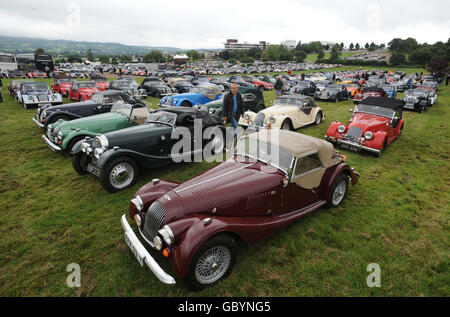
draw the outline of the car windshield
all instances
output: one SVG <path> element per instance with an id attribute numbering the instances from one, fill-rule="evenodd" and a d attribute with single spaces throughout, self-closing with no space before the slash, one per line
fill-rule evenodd
<path id="1" fill-rule="evenodd" d="M 102 103 L 103 101 L 103 94 L 99 93 L 95 93 L 92 98 L 91 100 L 97 103 Z"/>
<path id="2" fill-rule="evenodd" d="M 191 92 L 196 93 L 200 93 L 205 94 L 207 93 L 207 89 L 204 87 L 193 87 L 191 90 Z"/>
<path id="3" fill-rule="evenodd" d="M 268 163 L 286 172 L 290 169 L 292 160 L 292 154 L 286 150 L 259 140 L 246 137 L 241 139 L 238 144 L 236 150 L 236 154 L 246 156 L 263 162 Z"/>
<path id="4" fill-rule="evenodd" d="M 148 115 L 147 122 L 152 123 L 156 123 L 167 124 L 173 126 L 174 126 L 176 121 L 177 115 L 173 113 L 165 111 L 153 111 Z"/>
<path id="5" fill-rule="evenodd" d="M 274 105 L 272 106 L 278 106 L 295 105 L 300 105 L 300 107 L 303 103 L 302 100 L 295 98 L 279 98 L 274 101 Z"/>
<path id="6" fill-rule="evenodd" d="M 25 92 L 32 91 L 39 91 L 48 90 L 48 86 L 45 84 L 41 84 L 37 83 L 39 84 L 24 85 L 24 90 Z"/>
<path id="7" fill-rule="evenodd" d="M 91 88 L 96 87 L 96 86 L 95 82 L 79 82 L 78 85 L 79 88 Z"/>
<path id="8" fill-rule="evenodd" d="M 117 88 L 131 88 L 132 86 L 132 82 L 128 81 L 117 81 L 113 83 L 113 86 Z"/>
<path id="9" fill-rule="evenodd" d="M 355 107 L 355 113 L 359 112 L 377 115 L 389 118 L 393 118 L 395 114 L 395 112 L 393 109 L 389 108 L 371 105 L 360 104 Z"/>
<path id="10" fill-rule="evenodd" d="M 132 105 L 122 102 L 124 101 L 120 101 L 115 103 L 114 103 L 112 107 L 111 108 L 111 112 L 114 112 L 122 114 L 128 117 L 130 116 L 132 109 Z"/>

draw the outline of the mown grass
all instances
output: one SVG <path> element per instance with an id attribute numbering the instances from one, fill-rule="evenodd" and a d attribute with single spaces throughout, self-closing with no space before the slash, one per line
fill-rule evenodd
<path id="1" fill-rule="evenodd" d="M 388 148 L 381 158 L 344 151 L 348 161 L 362 175 L 359 184 L 351 188 L 348 197 L 339 208 L 331 210 L 321 209 L 297 222 L 264 242 L 240 252 L 237 265 L 229 278 L 199 293 L 191 293 L 181 281 L 172 287 L 159 282 L 147 268 L 141 268 L 124 242 L 119 219 L 127 211 L 130 197 L 152 177 L 182 182 L 211 167 L 215 163 L 196 163 L 170 166 L 145 172 L 134 188 L 112 195 L 103 190 L 97 178 L 89 176 L 81 177 L 72 170 L 70 156 L 51 152 L 41 141 L 42 130 L 38 129 L 31 120 L 35 110 L 25 110 L 6 93 L 7 80 L 3 80 L 4 103 L 0 104 L 0 208 L 2 215 L 0 219 L 0 296 L 449 296 L 449 183 L 449 116 L 450 88 L 441 87 L 436 105 L 423 114 L 404 112 L 405 126 L 403 135 Z M 350 100 L 338 104 L 319 102 L 327 117 L 322 125 L 303 128 L 299 132 L 322 138 L 332 120 L 347 121 L 350 116 L 348 109 L 354 106 Z M 81 288 L 72 289 L 66 286 L 68 263 L 78 263 L 81 267 Z M 368 288 L 366 283 L 368 263 L 378 263 L 381 267 L 381 288 Z M 274 99 L 274 92 L 264 92 L 266 103 Z M 156 108 L 158 100 L 149 98 L 147 102 Z"/>

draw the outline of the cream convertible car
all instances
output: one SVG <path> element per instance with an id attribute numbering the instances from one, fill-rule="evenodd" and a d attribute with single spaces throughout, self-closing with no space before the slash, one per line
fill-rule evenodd
<path id="1" fill-rule="evenodd" d="M 285 95 L 277 98 L 272 106 L 257 113 L 248 110 L 244 115 L 244 117 L 239 120 L 239 124 L 245 128 L 249 127 L 260 128 L 258 127 L 269 128 L 279 128 L 285 130 L 294 130 L 310 124 L 320 124 L 325 117 L 321 108 L 317 106 L 312 98 L 308 96 L 300 95 L 294 94 L 296 95 Z"/>

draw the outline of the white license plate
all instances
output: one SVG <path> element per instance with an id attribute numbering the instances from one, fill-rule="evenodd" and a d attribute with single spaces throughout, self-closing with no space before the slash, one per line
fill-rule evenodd
<path id="1" fill-rule="evenodd" d="M 142 267 L 144 264 L 144 258 L 140 256 L 140 255 L 134 246 L 132 242 L 132 240 L 127 232 L 125 232 L 125 240 L 128 246 Z"/>
<path id="2" fill-rule="evenodd" d="M 92 164 L 89 163 L 87 167 L 87 170 L 88 172 L 93 174 L 97 176 L 98 177 L 100 177 L 101 171 L 101 169 Z"/>
<path id="3" fill-rule="evenodd" d="M 353 152 L 359 152 L 359 148 L 355 146 L 344 144 L 342 144 L 342 148 Z"/>

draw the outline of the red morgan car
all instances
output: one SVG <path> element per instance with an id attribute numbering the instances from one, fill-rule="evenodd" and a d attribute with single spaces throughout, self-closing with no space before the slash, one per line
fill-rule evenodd
<path id="1" fill-rule="evenodd" d="M 68 92 L 72 85 L 72 83 L 76 82 L 76 80 L 75 79 L 67 78 L 63 78 L 59 79 L 55 79 L 53 85 L 52 83 L 52 88 L 53 92 L 61 94 L 64 97 L 68 97 Z"/>
<path id="2" fill-rule="evenodd" d="M 124 214 L 120 220 L 125 233 L 125 240 L 140 264 L 148 266 L 161 282 L 174 285 L 175 279 L 164 271 L 148 251 L 159 253 L 168 260 L 176 277 L 184 279 L 194 291 L 210 286 L 229 275 L 236 262 L 238 246 L 254 244 L 268 237 L 294 221 L 324 206 L 335 207 L 342 204 L 350 183 L 357 185 L 359 176 L 329 142 L 294 132 L 276 129 L 261 131 L 249 134 L 240 139 L 233 154 L 228 160 L 184 183 L 178 183 L 156 180 L 142 187 L 131 200 L 129 214 L 130 218 L 138 228 L 138 235 L 132 228 Z"/>
<path id="3" fill-rule="evenodd" d="M 71 86 L 68 90 L 69 99 L 81 102 L 82 101 L 91 100 L 92 96 L 99 91 L 97 87 L 95 82 L 87 81 L 79 81 L 81 82 L 76 81 L 78 82 L 73 82 Z"/>
<path id="4" fill-rule="evenodd" d="M 91 77 L 90 80 L 91 82 L 95 82 L 96 84 L 97 89 L 100 91 L 104 91 L 108 89 L 109 85 L 109 81 L 104 77 Z"/>
<path id="5" fill-rule="evenodd" d="M 385 98 L 387 97 L 387 93 L 381 88 L 377 87 L 368 87 L 363 89 L 361 93 L 356 93 L 354 96 L 354 103 L 357 104 L 361 102 L 365 99 L 369 97 L 380 97 Z"/>
<path id="6" fill-rule="evenodd" d="M 352 110 L 353 115 L 347 126 L 337 121 L 333 122 L 328 129 L 325 138 L 329 141 L 340 146 L 345 149 L 356 152 L 363 150 L 371 152 L 381 156 L 384 149 L 400 136 L 404 125 L 404 121 L 402 117 L 402 113 L 404 105 L 403 101 L 399 100 L 382 98 L 369 97 L 365 99 Z"/>

